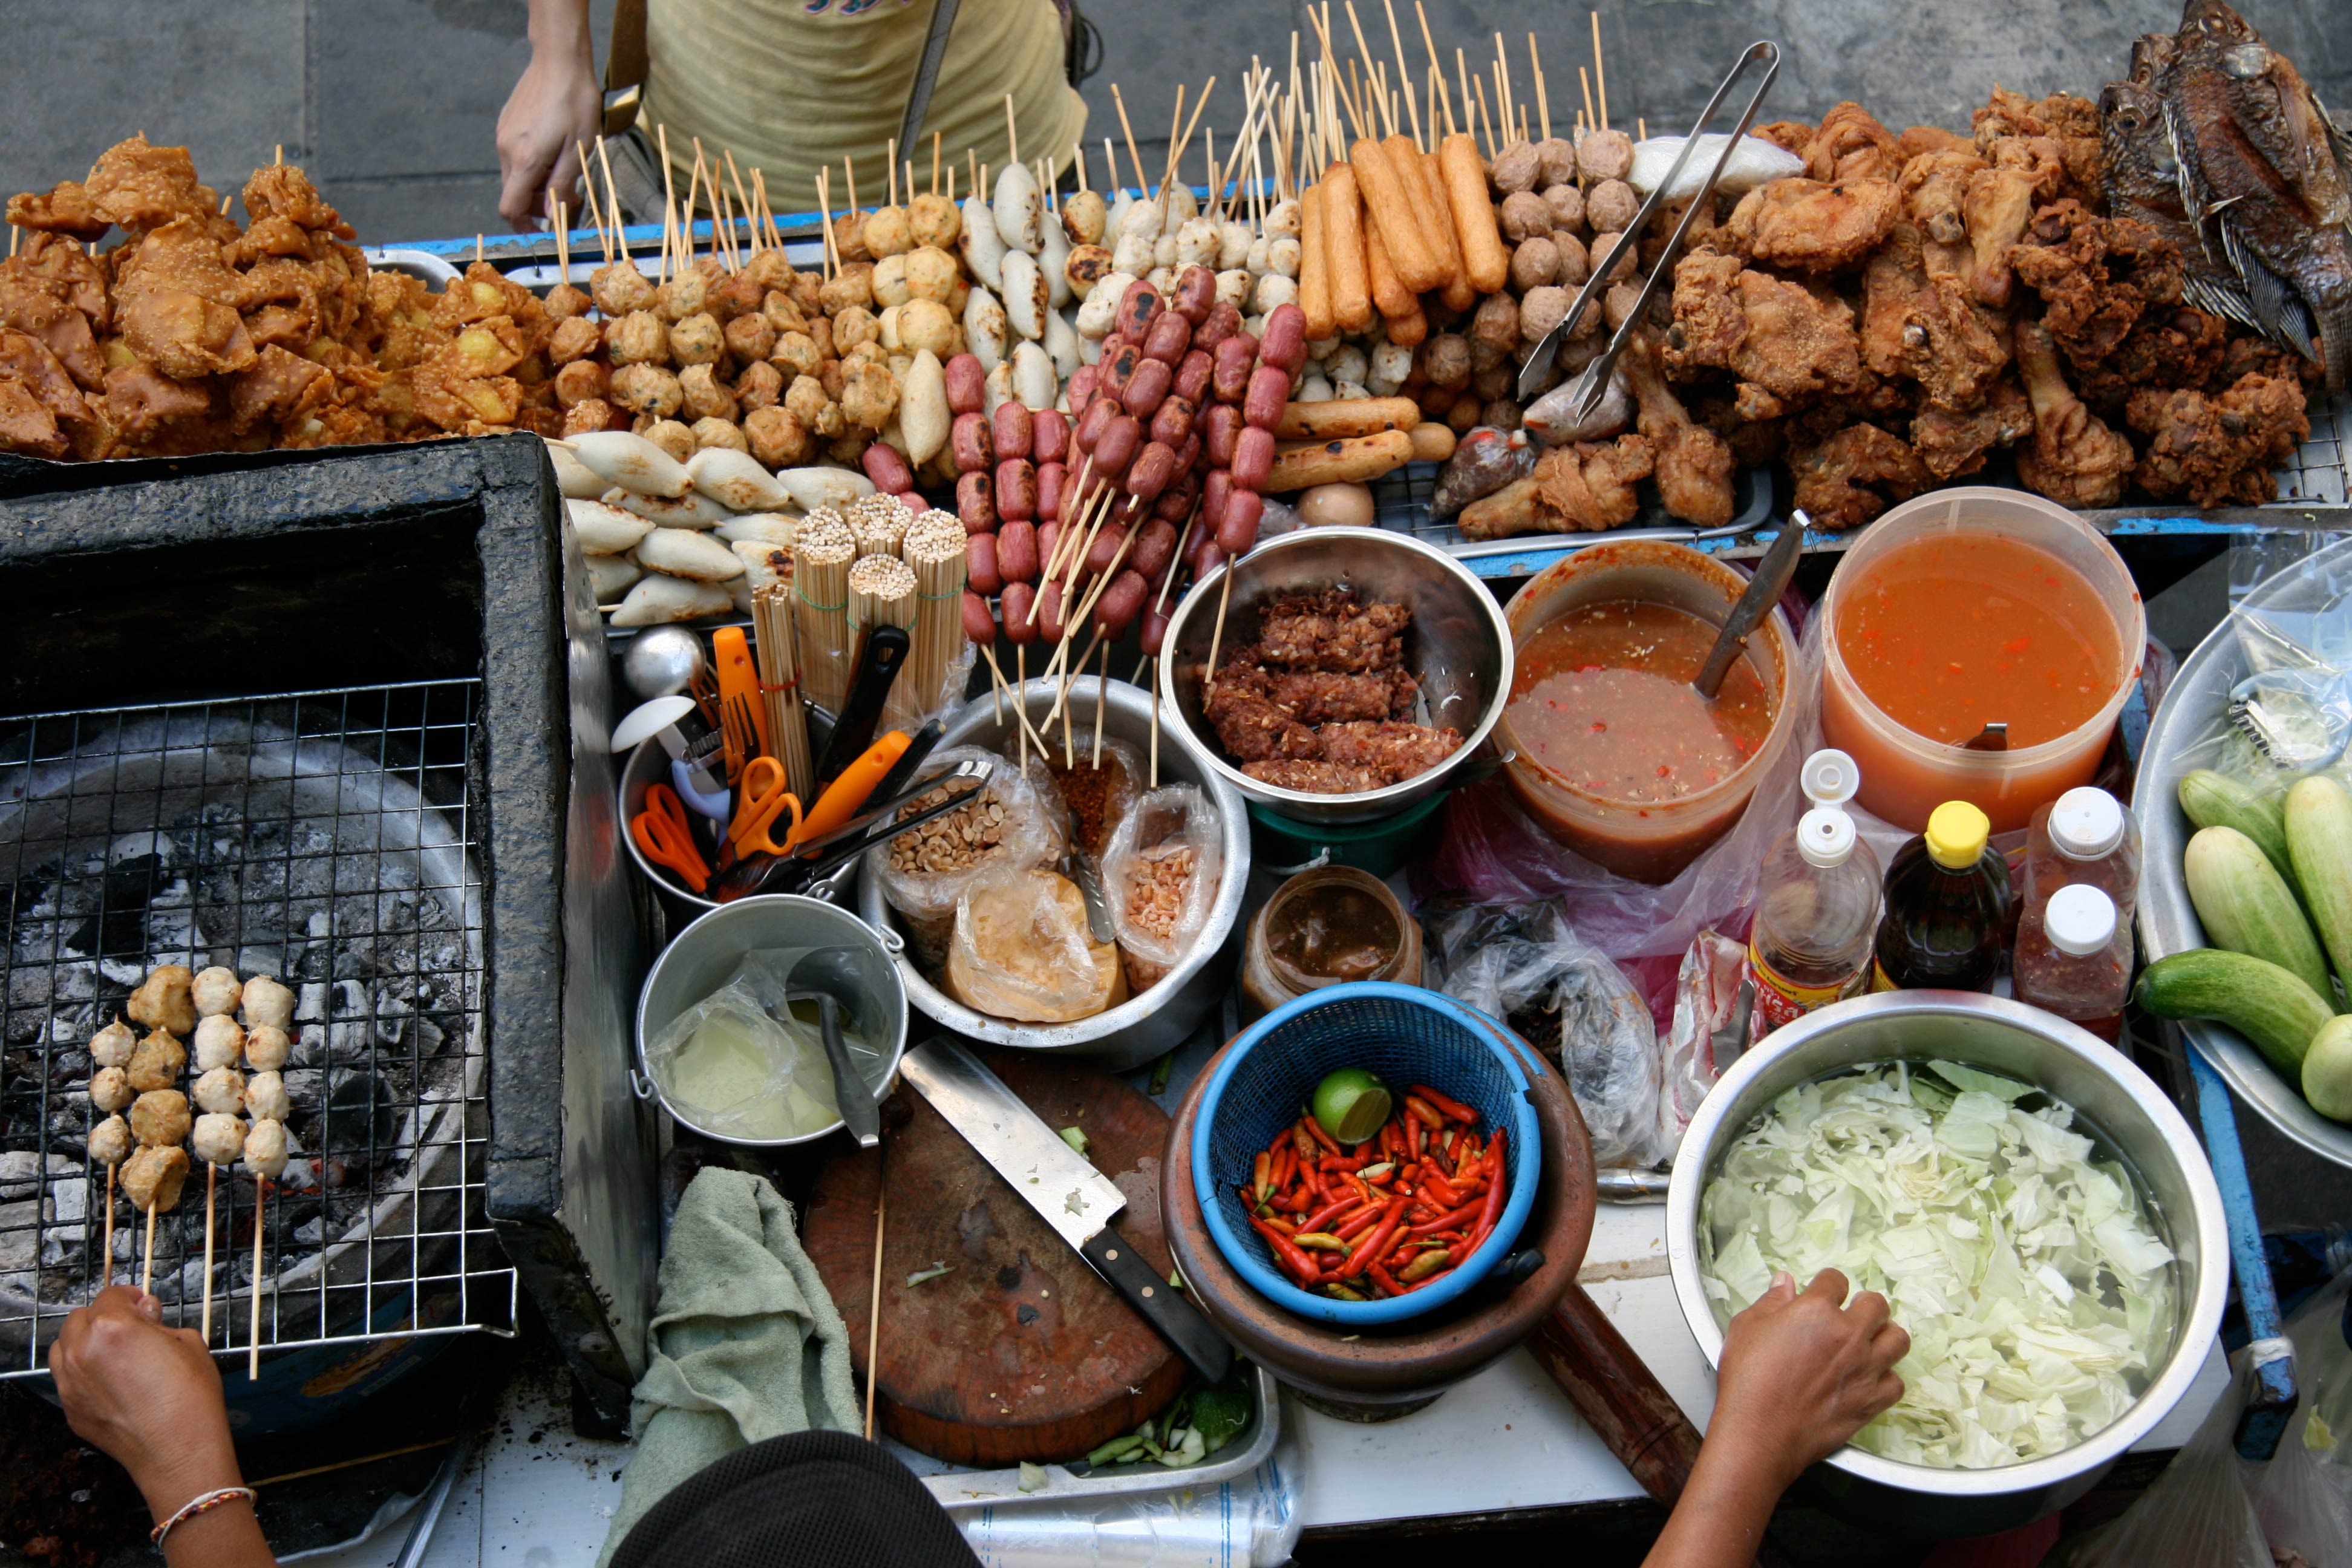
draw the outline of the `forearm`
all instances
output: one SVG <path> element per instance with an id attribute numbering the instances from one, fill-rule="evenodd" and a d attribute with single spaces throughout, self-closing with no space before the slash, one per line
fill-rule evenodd
<path id="1" fill-rule="evenodd" d="M 273 1568 L 274 1559 L 249 1501 L 240 1498 L 229 1500 L 174 1526 L 164 1539 L 164 1552 L 168 1568 Z M 152 1518 L 160 1524 L 194 1499 L 217 1489 L 243 1485 L 236 1458 L 223 1432 L 219 1441 L 193 1444 L 154 1472 L 136 1477 Z"/>
<path id="2" fill-rule="evenodd" d="M 1767 1526 L 1786 1481 L 1736 1445 L 1710 1440 L 1703 1446 L 1689 1482 L 1661 1534 L 1644 1561 L 1644 1568 L 1748 1568 L 1755 1562 Z"/>
<path id="3" fill-rule="evenodd" d="M 528 0 L 528 33 L 534 54 L 568 53 L 593 59 L 589 0 Z"/>

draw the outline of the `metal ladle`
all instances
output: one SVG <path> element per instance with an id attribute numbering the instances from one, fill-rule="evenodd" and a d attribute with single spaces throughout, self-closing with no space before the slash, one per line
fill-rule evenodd
<path id="1" fill-rule="evenodd" d="M 1795 510 L 1789 523 L 1781 528 L 1720 630 L 1714 646 L 1692 685 L 1701 697 L 1711 703 L 1716 699 L 1733 662 L 1740 656 L 1747 640 L 1785 593 L 1799 559 L 1810 521 L 1803 510 Z"/>
<path id="2" fill-rule="evenodd" d="M 834 1075 L 836 1102 L 845 1127 L 862 1148 L 876 1147 L 879 1141 L 879 1112 L 871 1090 L 850 1059 L 843 1032 L 843 1009 L 855 1016 L 865 992 L 862 980 L 847 950 L 836 947 L 814 950 L 796 963 L 786 982 L 786 1002 L 813 1001 L 818 1008 L 823 1045 Z"/>

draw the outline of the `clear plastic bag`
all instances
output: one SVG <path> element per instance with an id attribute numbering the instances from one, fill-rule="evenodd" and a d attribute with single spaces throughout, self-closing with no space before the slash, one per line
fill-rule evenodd
<path id="1" fill-rule="evenodd" d="M 1715 931 L 1703 932 L 1685 953 L 1677 976 L 1674 1012 L 1664 1056 L 1660 1105 L 1660 1148 L 1671 1161 L 1693 1116 L 1726 1065 L 1716 1059 L 1713 1035 L 1735 1016 L 1738 990 L 1747 977 L 1746 947 Z"/>
<path id="2" fill-rule="evenodd" d="M 992 775 L 978 793 L 975 805 L 948 813 L 868 852 L 868 872 L 877 877 L 887 902 L 897 911 L 918 962 L 935 973 L 946 962 L 960 898 L 980 877 L 997 869 L 1024 870 L 1057 860 L 1066 850 L 1068 811 L 1042 760 L 1033 757 L 1025 776 L 1013 762 L 978 747 L 954 746 L 934 752 L 926 768 L 933 775 L 963 763 L 984 760 L 995 764 Z M 905 816 L 936 803 L 924 795 L 904 809 Z"/>
<path id="3" fill-rule="evenodd" d="M 1818 616 L 1812 616 L 1790 674 L 1792 734 L 1736 825 L 1671 881 L 1655 887 L 1614 875 L 1564 847 L 1524 814 L 1499 776 L 1457 790 L 1449 798 L 1435 849 L 1412 866 L 1412 886 L 1421 898 L 1458 891 L 1483 904 L 1557 900 L 1576 933 L 1612 959 L 1663 958 L 1676 961 L 1704 931 L 1713 930 L 1744 935 L 1752 910 L 1760 867 L 1771 845 L 1795 824 L 1804 806 L 1799 775 L 1803 760 L 1821 746 L 1818 707 L 1820 659 Z"/>
<path id="4" fill-rule="evenodd" d="M 1218 812 L 1196 785 L 1177 783 L 1139 795 L 1111 834 L 1102 856 L 1103 879 L 1111 919 L 1132 991 L 1148 990 L 1183 959 L 1204 930 L 1223 877 L 1223 834 Z"/>
<path id="5" fill-rule="evenodd" d="M 2350 1275 L 2340 1275 L 2301 1305 L 2284 1328 L 2294 1347 L 2302 1401 L 2273 1458 L 2265 1465 L 2249 1468 L 2248 1488 L 2273 1557 L 2285 1563 L 2290 1553 L 2315 1566 L 2352 1562 L 2352 1430 L 2342 1425 L 2347 1413 L 2347 1381 L 2352 1374 L 2352 1350 L 2347 1350 L 2343 1324 Z"/>
<path id="6" fill-rule="evenodd" d="M 1657 1155 L 1660 1058 L 1655 1025 L 1639 991 L 1615 963 L 1572 931 L 1559 903 L 1546 900 L 1496 907 L 1451 900 L 1423 910 L 1425 931 L 1439 969 L 1438 990 L 1507 1023 L 1532 1043 L 1559 1056 L 1591 1139 L 1596 1164 L 1649 1164 Z"/>
<path id="7" fill-rule="evenodd" d="M 950 989 L 968 1005 L 993 1016 L 1019 1022 L 1066 1023 L 1094 1016 L 1112 1005 L 1120 981 L 1115 949 L 1091 942 L 1082 894 L 1068 879 L 1048 870 L 1003 868 L 990 870 L 970 883 L 959 901 L 946 968 Z"/>
<path id="8" fill-rule="evenodd" d="M 728 982 L 665 1027 L 646 1047 L 646 1069 L 682 1118 L 704 1131 L 725 1137 L 761 1140 L 793 1137 L 814 1132 L 840 1120 L 836 1088 L 817 1024 L 797 1017 L 787 998 L 789 977 L 800 961 L 817 950 L 802 948 L 748 951 Z M 846 1022 L 844 1037 L 853 1064 L 870 1087 L 883 1076 L 883 1058 L 858 1018 Z"/>
<path id="9" fill-rule="evenodd" d="M 2120 1517 L 2066 1543 L 2048 1560 L 2052 1568 L 2277 1568 L 2249 1497 L 2231 1440 L 2242 1397 L 2235 1379 L 2203 1422 L 2162 1473 Z"/>
<path id="10" fill-rule="evenodd" d="M 2352 786 L 2352 756 L 2340 749 L 2352 732 L 2352 542 L 2339 536 L 2269 532 L 2243 537 L 2229 554 L 2231 604 L 2228 622 L 2247 679 L 2261 681 L 2248 725 L 2233 721 L 2227 700 L 2215 703 L 2180 753 L 2184 768 L 2210 768 L 2268 795 L 2282 794 L 2307 772 L 2324 772 Z M 2287 740 L 2285 749 L 2265 752 L 2248 730 Z M 2298 758 L 2294 752 L 2315 737 L 2319 761 Z"/>
<path id="11" fill-rule="evenodd" d="M 1106 738 L 1099 771 L 1091 766 L 1091 744 L 1082 740 L 1076 751 L 1077 763 L 1073 769 L 1058 768 L 1058 752 L 1048 751 L 1045 756 L 1060 794 L 1079 825 L 1078 845 L 1099 858 L 1106 853 L 1110 839 L 1143 790 L 1148 774 L 1140 752 L 1125 742 Z M 1099 784 L 1099 799 L 1091 794 Z"/>

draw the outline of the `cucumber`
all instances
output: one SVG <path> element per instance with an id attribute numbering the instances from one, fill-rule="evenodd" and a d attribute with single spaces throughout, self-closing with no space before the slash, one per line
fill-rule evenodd
<path id="1" fill-rule="evenodd" d="M 2306 1100 L 2321 1114 L 2339 1122 L 2352 1122 L 2352 1015 L 2342 1015 L 2332 1019 L 2314 1037 L 2301 1071 L 2301 1089 Z"/>
<path id="2" fill-rule="evenodd" d="M 2291 863 L 2280 793 L 2259 794 L 2242 781 L 2211 770 L 2200 769 L 2183 775 L 2176 790 L 2183 812 L 2197 827 L 2230 826 L 2244 834 L 2258 846 L 2292 889 L 2296 886 L 2296 875 Z"/>
<path id="3" fill-rule="evenodd" d="M 2315 775 L 2299 781 L 2288 793 L 2284 816 L 2287 843 L 2314 923 L 2337 973 L 2352 989 L 2352 795 L 2329 777 Z"/>
<path id="4" fill-rule="evenodd" d="M 2216 949 L 2198 949 L 2168 956 L 2147 966 L 2138 984 L 2135 997 L 2147 1011 L 2169 1019 L 2210 1018 L 2226 1023 L 2253 1042 L 2280 1072 L 2300 1087 L 2302 1068 L 2312 1042 L 2335 1015 L 2315 990 L 2290 972 L 2263 959 Z"/>
<path id="5" fill-rule="evenodd" d="M 2331 994 L 2326 956 L 2287 884 L 2252 838 L 2230 826 L 2202 828 L 2191 837 L 2183 858 L 2184 880 L 2209 941 L 2216 947 L 2269 961 L 2292 973 L 2321 998 Z"/>

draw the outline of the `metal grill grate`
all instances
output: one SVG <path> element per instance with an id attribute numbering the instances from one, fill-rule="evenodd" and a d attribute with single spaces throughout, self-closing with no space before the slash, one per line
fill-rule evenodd
<path id="1" fill-rule="evenodd" d="M 87 1163 L 89 1043 L 154 964 L 175 962 L 277 975 L 296 991 L 285 1172 L 257 1205 L 254 1182 L 229 1167 L 218 1173 L 212 1348 L 245 1350 L 257 1288 L 264 1346 L 293 1346 L 513 1325 L 517 1284 L 488 1229 L 480 1179 L 488 1117 L 482 1032 L 483 891 L 476 863 L 480 682 L 454 680 L 0 719 L 0 956 L 7 973 L 0 1005 L 0 1377 L 37 1373 L 65 1314 L 110 1281 L 136 1283 L 146 1259 L 146 1225 L 117 1194 L 113 1257 L 102 1257 L 108 1173 Z M 175 1322 L 197 1326 L 203 1289 L 206 1173 L 193 1168 L 178 1205 L 154 1226 L 152 1288 Z"/>
<path id="2" fill-rule="evenodd" d="M 2278 471 L 2279 505 L 2345 505 L 2352 489 L 2347 479 L 2343 434 L 2352 430 L 2352 392 L 2315 397 L 2306 406 L 2311 433 L 2289 463 Z"/>

